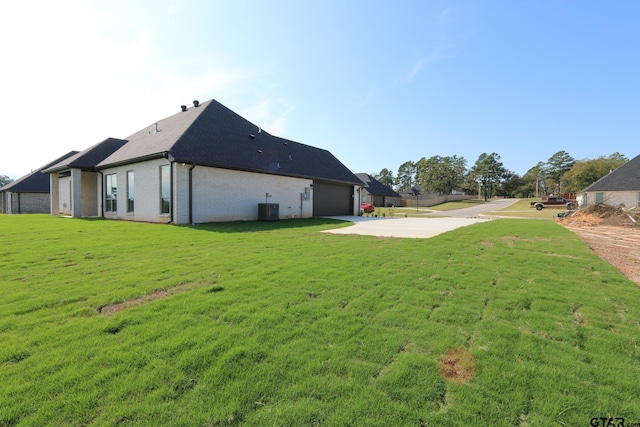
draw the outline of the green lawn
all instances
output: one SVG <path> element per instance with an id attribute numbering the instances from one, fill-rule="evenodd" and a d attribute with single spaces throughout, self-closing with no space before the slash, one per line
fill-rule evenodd
<path id="1" fill-rule="evenodd" d="M 477 224 L 427 239 L 402 239 L 326 234 L 318 231 L 349 224 L 323 219 L 213 224 L 187 227 L 100 220 L 76 220 L 37 215 L 0 216 L 0 426 L 88 425 L 103 426 L 218 426 L 222 425 L 329 426 L 458 426 L 588 426 L 592 417 L 624 417 L 627 423 L 640 422 L 640 289 L 609 264 L 596 257 L 576 235 L 551 221 L 499 220 Z M 466 349 L 475 359 L 475 376 L 458 385 L 440 376 L 440 357 L 455 347 Z M 108 305 L 129 300 L 129 307 L 107 318 L 103 313 Z M 167 297 L 137 304 L 135 299 L 163 289 Z"/>
<path id="2" fill-rule="evenodd" d="M 539 211 L 530 207 L 530 202 L 535 201 L 539 201 L 540 199 L 528 198 L 530 199 L 522 199 L 513 204 L 512 205 L 498 211 L 488 212 L 484 215 L 495 215 L 503 217 L 525 218 L 534 219 L 556 219 L 558 212 L 565 212 L 567 208 L 563 207 L 545 208 Z"/>

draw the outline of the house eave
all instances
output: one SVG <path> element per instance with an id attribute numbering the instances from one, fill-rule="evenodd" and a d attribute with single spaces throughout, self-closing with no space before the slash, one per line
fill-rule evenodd
<path id="1" fill-rule="evenodd" d="M 255 173 L 289 177 L 295 178 L 306 179 L 316 181 L 329 182 L 339 184 L 361 186 L 361 183 L 354 181 L 340 180 L 314 176 L 308 175 L 290 173 L 273 171 L 255 169 L 229 166 L 212 163 L 202 162 L 201 161 L 195 162 L 191 159 L 187 160 L 188 159 L 173 158 L 169 153 L 169 158 L 176 163 L 182 163 L 186 165 L 193 165 L 206 167 L 210 167 L 228 170 L 232 170 Z"/>
<path id="2" fill-rule="evenodd" d="M 97 165 L 96 169 L 101 170 L 130 164 L 137 163 L 164 158 L 168 158 L 167 152 L 159 152 L 161 153 L 156 153 L 145 156 L 138 157 L 110 163 L 106 164 L 101 164 Z M 168 160 L 173 161 L 173 158 Z"/>

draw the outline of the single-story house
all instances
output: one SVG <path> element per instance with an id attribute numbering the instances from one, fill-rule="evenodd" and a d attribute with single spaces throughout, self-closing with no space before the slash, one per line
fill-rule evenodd
<path id="1" fill-rule="evenodd" d="M 49 167 L 62 161 L 78 153 L 77 151 L 72 151 L 24 176 L 0 188 L 0 213 L 13 214 L 40 213 L 49 213 L 51 209 L 50 202 L 50 180 L 48 175 L 41 172 Z"/>
<path id="2" fill-rule="evenodd" d="M 49 174 L 51 191 L 51 215 L 69 215 L 73 217 L 95 217 L 100 216 L 100 206 L 101 202 L 100 189 L 101 175 L 97 168 L 97 164 L 106 158 L 124 145 L 127 141 L 113 138 L 107 139 L 53 165 L 43 171 Z"/>
<path id="3" fill-rule="evenodd" d="M 182 106 L 178 113 L 148 126 L 122 140 L 110 138 L 73 158 L 55 165 L 47 170 L 51 177 L 52 214 L 65 213 L 63 207 L 66 202 L 69 215 L 75 216 L 100 216 L 114 219 L 181 224 L 236 220 L 254 220 L 259 218 L 259 205 L 268 209 L 270 219 L 341 215 L 354 215 L 359 211 L 358 190 L 362 183 L 353 173 L 328 151 L 271 135 L 214 100 L 201 103 L 194 101 L 192 107 Z"/>
<path id="4" fill-rule="evenodd" d="M 580 192 L 577 199 L 580 206 L 588 206 L 597 203 L 602 203 L 614 206 L 623 205 L 628 208 L 640 206 L 640 154 L 589 186 Z"/>
<path id="5" fill-rule="evenodd" d="M 397 206 L 401 206 L 401 196 L 393 190 L 368 174 L 364 173 L 355 174 L 363 184 L 360 196 L 360 202 L 367 202 L 379 207 Z"/>

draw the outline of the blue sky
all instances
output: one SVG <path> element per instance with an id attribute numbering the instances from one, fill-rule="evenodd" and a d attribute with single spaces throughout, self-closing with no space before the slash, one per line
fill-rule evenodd
<path id="1" fill-rule="evenodd" d="M 69 151 L 82 150 L 108 137 L 123 138 L 161 119 L 179 112 L 179 105 L 214 98 L 272 134 L 332 151 L 353 173 L 397 169 L 402 162 L 437 155 L 465 156 L 470 168 L 482 152 L 498 152 L 506 168 L 520 174 L 563 149 L 578 160 L 619 152 L 631 159 L 640 153 L 640 1 L 609 2 L 584 0 L 398 1 L 333 0 L 195 1 L 188 0 L 124 1 L 45 1 L 3 2 L 0 6 L 1 97 L 0 112 L 2 119 L 0 173 L 15 179 Z"/>

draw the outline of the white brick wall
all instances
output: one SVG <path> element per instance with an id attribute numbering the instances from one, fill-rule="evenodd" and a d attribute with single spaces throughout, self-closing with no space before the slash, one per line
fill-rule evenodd
<path id="1" fill-rule="evenodd" d="M 70 215 L 72 211 L 71 210 L 71 176 L 59 178 L 58 183 L 58 213 L 65 215 Z"/>
<path id="2" fill-rule="evenodd" d="M 301 201 L 300 195 L 312 184 L 312 180 L 200 166 L 193 168 L 193 201 L 192 220 L 196 223 L 241 220 L 256 220 L 258 215 L 258 203 L 279 203 L 280 218 L 310 218 L 313 212 L 312 190 L 310 199 Z M 170 221 L 170 215 L 160 215 L 160 166 L 170 164 L 165 158 L 145 162 L 106 169 L 101 172 L 105 175 L 116 173 L 118 186 L 117 199 L 117 214 L 104 212 L 106 218 L 165 223 Z M 174 198 L 173 202 L 174 224 L 189 224 L 189 169 L 191 165 L 178 163 L 174 163 Z M 130 170 L 134 171 L 135 193 L 135 212 L 131 214 L 126 213 L 126 173 Z M 99 205 L 104 196 L 100 189 Z M 267 200 L 266 193 L 271 194 Z"/>
<path id="3" fill-rule="evenodd" d="M 169 161 L 165 159 L 156 159 L 150 161 L 127 165 L 106 169 L 102 171 L 104 176 L 115 173 L 117 177 L 118 188 L 117 195 L 117 213 L 105 212 L 104 217 L 117 219 L 164 223 L 169 222 L 171 216 L 160 214 L 160 165 L 169 165 Z M 134 171 L 134 213 L 127 213 L 127 171 Z M 99 199 L 99 203 L 103 203 L 104 195 L 104 191 L 102 190 Z"/>
<path id="4" fill-rule="evenodd" d="M 281 219 L 290 218 L 308 218 L 313 216 L 312 193 L 310 199 L 301 201 L 300 195 L 312 184 L 313 180 L 215 168 L 196 166 L 193 170 L 193 221 L 196 223 L 218 221 L 247 220 L 256 220 L 258 216 L 258 203 L 279 203 L 279 215 Z M 181 205 L 179 215 L 176 219 L 180 223 L 188 223 L 188 204 L 185 200 Z M 188 174 L 188 166 L 181 166 L 177 169 L 185 169 Z M 187 179 L 183 179 L 183 183 L 188 184 Z M 187 187 L 183 192 L 189 192 Z M 267 199 L 266 193 L 271 194 Z"/>
<path id="5" fill-rule="evenodd" d="M 631 192 L 629 191 L 603 191 L 603 203 L 612 206 L 618 206 L 622 204 L 627 208 L 635 207 L 639 205 L 639 200 L 638 200 L 640 191 Z M 601 192 L 586 192 L 586 205 L 596 204 L 596 194 Z"/>

